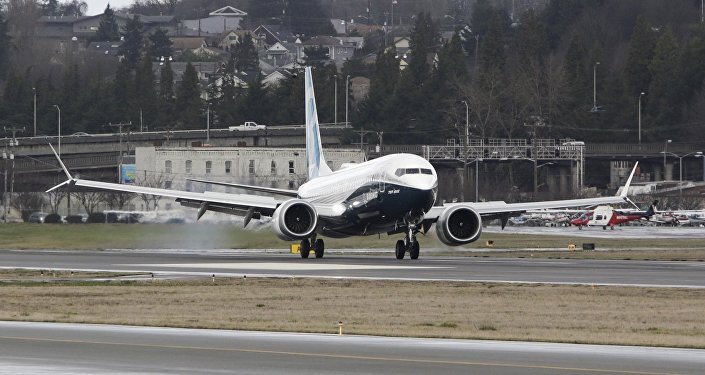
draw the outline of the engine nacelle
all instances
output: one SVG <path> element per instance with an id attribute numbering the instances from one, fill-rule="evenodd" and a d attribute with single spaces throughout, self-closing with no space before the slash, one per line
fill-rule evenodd
<path id="1" fill-rule="evenodd" d="M 288 241 L 309 238 L 313 233 L 317 226 L 318 217 L 315 208 L 309 202 L 299 199 L 292 199 L 285 202 L 278 207 L 273 214 L 272 219 L 272 224 L 277 235 L 280 239 Z"/>
<path id="2" fill-rule="evenodd" d="M 438 237 L 444 244 L 452 246 L 462 245 L 476 241 L 480 237 L 482 229 L 482 221 L 480 215 L 472 209 L 466 206 L 453 206 L 444 210 L 436 222 L 436 232 Z"/>

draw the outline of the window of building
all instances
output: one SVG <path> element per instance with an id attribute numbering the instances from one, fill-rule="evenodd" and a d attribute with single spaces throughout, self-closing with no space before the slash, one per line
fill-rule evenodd
<path id="1" fill-rule="evenodd" d="M 191 174 L 192 172 L 192 161 L 190 160 L 186 160 L 185 165 L 185 173 L 187 174 Z"/>
<path id="2" fill-rule="evenodd" d="M 166 160 L 165 163 L 165 173 L 169 174 L 172 173 L 172 161 L 170 160 Z"/>
<path id="3" fill-rule="evenodd" d="M 212 161 L 206 161 L 206 172 L 204 173 L 209 174 L 211 173 L 212 165 Z"/>
<path id="4" fill-rule="evenodd" d="M 172 181 L 168 180 L 166 181 L 165 182 L 164 187 L 167 189 L 171 189 L 172 187 Z"/>
<path id="5" fill-rule="evenodd" d="M 294 174 L 295 172 L 295 167 L 294 162 L 295 161 L 291 160 L 289 162 L 289 174 Z"/>
<path id="6" fill-rule="evenodd" d="M 272 175 L 276 175 L 277 173 L 277 168 L 275 160 L 271 161 L 271 169 L 270 174 Z"/>
<path id="7" fill-rule="evenodd" d="M 187 191 L 191 191 L 192 187 L 192 182 L 190 180 L 186 180 L 185 183 L 185 190 Z"/>
<path id="8" fill-rule="evenodd" d="M 249 160 L 249 166 L 248 170 L 250 175 L 254 175 L 255 173 L 255 160 Z"/>
<path id="9" fill-rule="evenodd" d="M 225 161 L 225 173 L 230 175 L 232 166 L 232 161 Z"/>

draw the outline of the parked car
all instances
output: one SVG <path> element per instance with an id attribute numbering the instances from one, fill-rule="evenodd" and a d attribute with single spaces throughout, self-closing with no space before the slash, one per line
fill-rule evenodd
<path id="1" fill-rule="evenodd" d="M 44 212 L 32 212 L 28 218 L 28 222 L 31 223 L 44 223 L 45 219 L 48 214 Z"/>
<path id="2" fill-rule="evenodd" d="M 231 131 L 249 131 L 260 130 L 264 130 L 266 129 L 266 125 L 261 125 L 254 122 L 245 122 L 245 124 L 236 126 L 230 126 L 227 128 Z"/>

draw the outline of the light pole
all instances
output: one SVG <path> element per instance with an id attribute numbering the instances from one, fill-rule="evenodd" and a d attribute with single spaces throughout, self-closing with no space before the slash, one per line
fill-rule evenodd
<path id="1" fill-rule="evenodd" d="M 34 87 L 32 88 L 33 92 L 34 103 L 33 108 L 33 136 L 36 137 L 37 135 L 37 131 L 36 112 L 36 104 L 37 100 L 36 91 L 36 87 Z"/>
<path id="2" fill-rule="evenodd" d="M 211 103 L 208 103 L 207 106 L 207 119 L 206 138 L 206 143 L 209 144 L 210 132 L 210 111 Z"/>
<path id="3" fill-rule="evenodd" d="M 663 154 L 664 155 L 663 160 L 663 179 L 665 182 L 666 178 L 666 160 L 667 148 L 668 144 L 672 142 L 672 140 L 668 139 L 665 143 Z"/>
<path id="4" fill-rule="evenodd" d="M 337 127 L 337 75 L 335 75 L 333 76 L 334 80 L 334 123 Z"/>
<path id="5" fill-rule="evenodd" d="M 391 26 L 392 44 L 394 41 L 394 5 L 398 4 L 397 3 L 397 0 L 393 0 L 391 3 Z"/>
<path id="6" fill-rule="evenodd" d="M 349 85 L 350 75 L 346 75 L 346 97 L 345 116 L 345 127 L 348 128 L 349 126 L 348 118 L 349 102 Z"/>
<path id="7" fill-rule="evenodd" d="M 679 159 L 679 195 L 682 199 L 682 193 L 683 171 L 683 158 L 684 158 L 691 155 L 696 155 L 696 157 L 702 157 L 703 153 L 702 151 L 693 152 L 680 156 L 674 153 L 670 152 L 663 151 L 664 157 L 665 159 L 666 155 L 666 154 L 671 155 Z"/>
<path id="8" fill-rule="evenodd" d="M 464 100 L 462 100 L 462 103 L 464 103 L 466 108 L 466 121 L 465 128 L 466 132 L 465 137 L 465 144 L 468 145 L 469 145 L 469 108 L 468 103 Z"/>
<path id="9" fill-rule="evenodd" d="M 483 159 L 479 158 L 475 160 L 475 202 L 479 202 L 479 162 L 483 161 Z"/>
<path id="10" fill-rule="evenodd" d="M 61 155 L 61 113 L 60 109 L 58 105 L 54 105 L 58 112 L 58 152 L 59 158 Z"/>
<path id="11" fill-rule="evenodd" d="M 593 112 L 597 112 L 596 97 L 596 69 L 599 64 L 600 66 L 600 62 L 595 62 L 593 69 Z"/>
<path id="12" fill-rule="evenodd" d="M 641 99 L 644 94 L 645 96 L 645 92 L 641 92 L 638 98 L 638 143 L 641 144 Z"/>

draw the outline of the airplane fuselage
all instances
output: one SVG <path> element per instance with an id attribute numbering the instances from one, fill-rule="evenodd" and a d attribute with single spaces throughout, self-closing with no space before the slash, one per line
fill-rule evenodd
<path id="1" fill-rule="evenodd" d="M 431 208 L 435 202 L 438 184 L 436 171 L 428 161 L 418 156 L 410 154 L 396 154 L 382 157 L 336 171 L 331 174 L 313 179 L 301 186 L 298 191 L 299 198 L 306 200 L 319 207 L 328 207 L 329 216 L 324 212 L 320 212 L 317 233 L 330 237 L 342 237 L 383 233 L 394 233 L 401 229 L 406 220 L 419 218 Z"/>

